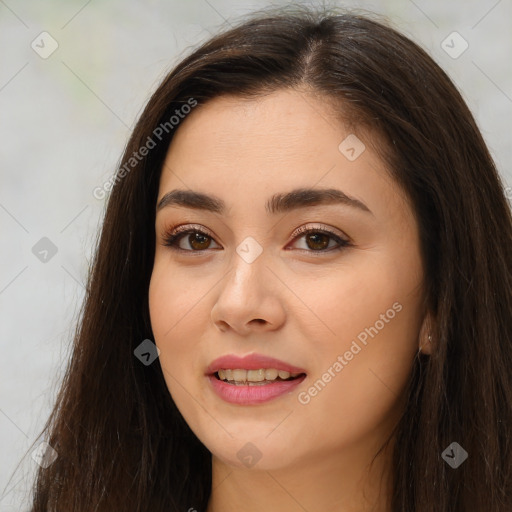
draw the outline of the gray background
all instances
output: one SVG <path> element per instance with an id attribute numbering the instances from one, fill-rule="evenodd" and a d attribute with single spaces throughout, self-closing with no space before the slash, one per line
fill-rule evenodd
<path id="1" fill-rule="evenodd" d="M 93 244 L 101 223 L 106 199 L 96 200 L 91 191 L 112 177 L 135 119 L 162 77 L 192 47 L 242 14 L 271 4 L 263 1 L 192 0 L 187 2 L 169 1 L 48 1 L 44 2 L 0 0 L 0 228 L 2 248 L 0 255 L 0 379 L 0 511 L 20 511 L 36 465 L 29 452 L 46 420 L 69 354 L 69 346 L 81 301 Z M 379 2 L 344 2 L 337 5 L 353 6 L 387 15 L 396 27 L 424 47 L 457 84 L 477 120 L 507 186 L 512 186 L 510 121 L 512 109 L 512 73 L 509 59 L 512 54 L 512 0 L 477 0 L 432 1 L 390 0 Z M 468 42 L 469 48 L 456 59 L 447 54 L 440 44 L 455 30 Z M 40 34 L 46 30 L 58 44 L 58 49 L 45 59 L 30 46 L 34 40 L 43 52 Z M 58 248 L 56 254 L 43 263 L 31 249 L 45 236 Z M 44 41 L 45 52 L 50 48 L 48 39 Z"/>

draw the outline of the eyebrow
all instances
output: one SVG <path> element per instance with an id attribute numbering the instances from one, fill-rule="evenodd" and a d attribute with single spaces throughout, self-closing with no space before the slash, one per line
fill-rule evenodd
<path id="1" fill-rule="evenodd" d="M 286 193 L 279 193 L 272 196 L 264 205 L 268 214 L 279 214 L 305 207 L 321 205 L 331 205 L 335 204 L 349 206 L 373 215 L 370 209 L 361 201 L 346 194 L 340 190 L 332 188 L 298 188 Z M 207 211 L 223 215 L 226 211 L 226 203 L 219 197 L 195 191 L 175 189 L 165 194 L 157 204 L 156 212 L 166 207 L 175 206 Z"/>

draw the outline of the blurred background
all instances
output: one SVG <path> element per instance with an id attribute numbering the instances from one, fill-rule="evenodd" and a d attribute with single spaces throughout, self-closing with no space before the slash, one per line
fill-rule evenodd
<path id="1" fill-rule="evenodd" d="M 97 0 L 45 1 L 0 0 L 0 226 L 2 249 L 0 253 L 0 512 L 28 510 L 28 495 L 38 459 L 33 452 L 51 408 L 70 353 L 69 349 L 82 300 L 93 246 L 100 229 L 106 198 L 92 192 L 112 178 L 136 118 L 161 79 L 190 49 L 252 10 L 287 2 L 214 0 L 101 2 Z M 511 138 L 512 90 L 512 26 L 512 0 L 385 0 L 326 3 L 380 13 L 388 17 L 394 26 L 425 48 L 455 82 L 477 120 L 512 199 Z"/>

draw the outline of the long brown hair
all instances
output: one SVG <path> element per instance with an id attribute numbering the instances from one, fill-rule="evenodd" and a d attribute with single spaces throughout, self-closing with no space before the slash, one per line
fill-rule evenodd
<path id="1" fill-rule="evenodd" d="M 430 356 L 419 355 L 412 368 L 404 413 L 395 431 L 393 511 L 405 512 L 502 512 L 512 510 L 512 371 L 512 217 L 500 177 L 474 120 L 456 87 L 424 50 L 384 22 L 367 15 L 294 6 L 254 13 L 200 46 L 172 69 L 152 96 L 132 132 L 110 194 L 75 335 L 72 356 L 55 405 L 43 433 L 59 456 L 47 469 L 39 469 L 34 487 L 32 512 L 166 511 L 205 510 L 211 491 L 211 455 L 188 427 L 167 390 L 159 360 L 146 367 L 133 353 L 144 339 L 154 340 L 149 319 L 148 290 L 155 250 L 155 209 L 160 174 L 169 144 L 177 127 L 168 120 L 177 112 L 197 101 L 196 109 L 213 97 L 228 94 L 253 97 L 282 88 L 308 88 L 338 106 L 343 120 L 371 130 L 381 142 L 379 147 L 392 177 L 408 194 L 419 225 L 428 310 L 432 313 L 434 351 Z M 468 453 L 468 458 L 455 470 L 440 455 L 454 441 Z"/>

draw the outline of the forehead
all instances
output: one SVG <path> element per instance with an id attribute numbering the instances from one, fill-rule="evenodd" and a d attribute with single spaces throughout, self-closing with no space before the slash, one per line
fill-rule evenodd
<path id="1" fill-rule="evenodd" d="M 343 125 L 335 116 L 330 104 L 304 92 L 292 90 L 280 90 L 263 96 L 250 99 L 233 96 L 223 96 L 215 98 L 195 108 L 181 123 L 171 144 L 171 151 L 179 154 L 180 150 L 188 150 L 194 144 L 199 158 L 203 149 L 208 150 L 209 155 L 230 151 L 238 153 L 242 156 L 257 154 L 259 160 L 272 160 L 279 156 L 289 158 L 307 152 L 329 149 L 331 153 L 337 151 L 336 139 L 343 133 Z M 330 132 L 333 139 L 325 140 L 325 135 Z M 262 144 L 266 148 L 264 153 L 259 151 Z M 313 136 L 322 133 L 323 137 Z"/>
<path id="2" fill-rule="evenodd" d="M 370 147 L 367 134 L 353 134 L 335 114 L 331 101 L 296 90 L 280 90 L 264 96 L 248 100 L 233 96 L 221 96 L 197 107 L 182 121 L 172 139 L 161 175 L 159 198 L 172 189 L 190 189 L 212 193 L 224 198 L 228 207 L 236 202 L 251 203 L 262 194 L 266 198 L 276 192 L 282 192 L 297 188 L 327 187 L 341 189 L 348 194 L 367 203 L 399 203 L 403 209 L 408 200 L 386 171 L 384 164 Z M 354 160 L 347 159 L 343 144 L 347 139 L 361 145 L 356 147 L 360 155 Z"/>

